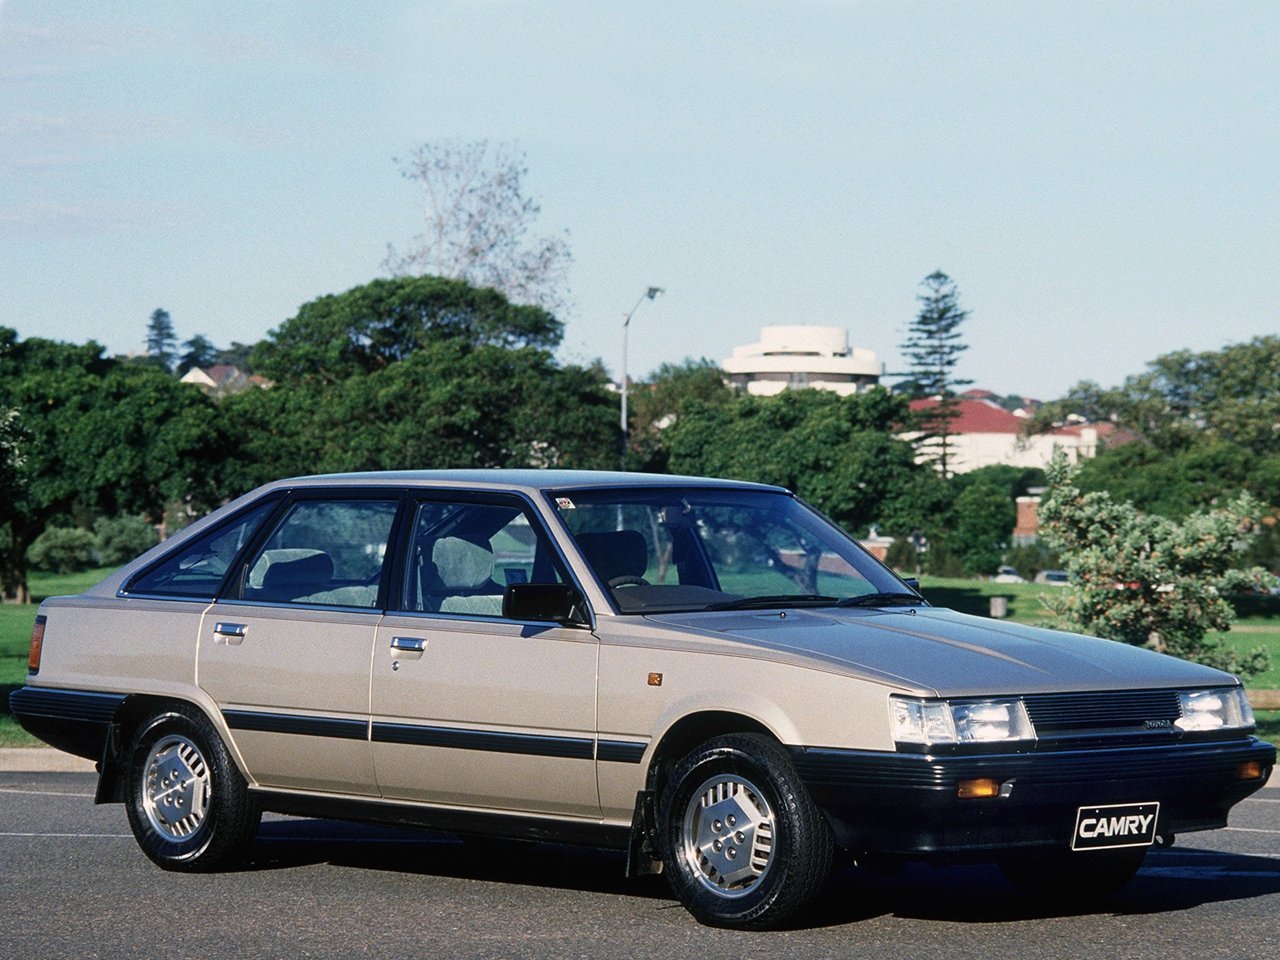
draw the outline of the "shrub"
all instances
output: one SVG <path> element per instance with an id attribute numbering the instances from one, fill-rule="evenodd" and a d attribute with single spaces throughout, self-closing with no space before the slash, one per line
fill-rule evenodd
<path id="1" fill-rule="evenodd" d="M 50 526 L 28 546 L 27 559 L 33 569 L 50 573 L 71 573 L 88 569 L 95 564 L 95 538 L 89 531 L 79 528 Z"/>
<path id="2" fill-rule="evenodd" d="M 1059 453 L 1048 469 L 1049 488 L 1039 510 L 1043 531 L 1050 544 L 1060 549 L 1072 585 L 1046 598 L 1046 603 L 1067 628 L 1155 649 L 1248 676 L 1267 669 L 1268 653 L 1261 646 L 1242 656 L 1212 638 L 1211 631 L 1227 631 L 1236 614 L 1225 597 L 1231 593 L 1264 590 L 1275 584 L 1275 578 L 1262 569 L 1237 566 L 1260 528 L 1261 504 L 1243 493 L 1209 510 L 1196 511 L 1179 521 L 1145 514 L 1104 492 L 1083 493 L 1075 483 L 1077 472 Z"/>
<path id="3" fill-rule="evenodd" d="M 115 518 L 100 518 L 94 525 L 97 553 L 103 565 L 116 566 L 131 560 L 159 542 L 155 528 L 141 517 L 124 516 Z"/>

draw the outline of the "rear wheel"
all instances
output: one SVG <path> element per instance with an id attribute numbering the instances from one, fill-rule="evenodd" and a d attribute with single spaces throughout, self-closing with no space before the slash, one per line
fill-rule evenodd
<path id="1" fill-rule="evenodd" d="M 667 876 L 675 895 L 702 924 L 743 929 L 762 929 L 777 926 L 807 907 L 823 886 L 830 870 L 833 845 L 826 822 L 797 776 L 785 751 L 774 740 L 755 734 L 735 734 L 715 738 L 699 746 L 677 764 L 661 796 L 658 818 Z"/>
<path id="2" fill-rule="evenodd" d="M 140 725 L 133 741 L 127 765 L 126 809 L 132 831 L 141 849 L 152 861 L 167 869 L 191 872 L 219 869 L 236 860 L 257 831 L 261 810 L 248 794 L 246 783 L 216 731 L 201 712 L 184 704 L 155 713 Z"/>

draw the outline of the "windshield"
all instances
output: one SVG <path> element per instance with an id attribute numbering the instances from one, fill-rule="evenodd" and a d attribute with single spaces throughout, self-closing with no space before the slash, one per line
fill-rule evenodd
<path id="1" fill-rule="evenodd" d="M 641 613 L 779 607 L 919 602 L 918 596 L 838 528 L 788 494 L 781 492 L 695 488 L 580 490 L 550 497 L 592 571 L 622 613 Z"/>

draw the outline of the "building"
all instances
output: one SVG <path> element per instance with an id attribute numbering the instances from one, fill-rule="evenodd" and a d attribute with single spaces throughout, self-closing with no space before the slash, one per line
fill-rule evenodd
<path id="1" fill-rule="evenodd" d="M 884 365 L 871 350 L 850 347 L 847 331 L 842 328 L 798 325 L 783 325 L 762 328 L 759 342 L 734 348 L 732 356 L 721 363 L 731 383 L 753 395 L 772 396 L 791 388 L 814 388 L 830 390 L 844 396 L 876 387 L 884 373 Z"/>
<path id="2" fill-rule="evenodd" d="M 253 387 L 266 388 L 272 385 L 271 381 L 258 375 L 246 374 L 234 365 L 219 364 L 205 368 L 193 367 L 180 378 L 180 382 L 192 384 L 211 396 L 220 397 L 243 391 Z"/>
<path id="3" fill-rule="evenodd" d="M 1131 441 L 1134 436 L 1110 423 L 1070 424 L 1048 432 L 1028 435 L 1023 432 L 1026 418 L 1011 412 L 988 399 L 967 395 L 956 399 L 956 415 L 950 422 L 948 432 L 948 471 L 961 474 L 988 465 L 1002 464 L 1020 467 L 1044 467 L 1049 463 L 1056 449 L 1062 449 L 1072 463 L 1096 456 L 1102 444 L 1118 445 Z M 936 399 L 913 400 L 909 406 L 916 412 L 927 411 L 939 404 Z M 937 440 L 924 445 L 918 456 L 919 461 L 936 457 Z M 911 439 L 915 434 L 904 434 L 903 439 Z"/>

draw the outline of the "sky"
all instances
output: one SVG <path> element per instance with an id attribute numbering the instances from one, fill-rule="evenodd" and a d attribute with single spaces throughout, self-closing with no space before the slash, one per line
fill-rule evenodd
<path id="1" fill-rule="evenodd" d="M 310 300 L 381 277 L 388 242 L 401 247 L 422 227 L 414 189 L 394 163 L 421 142 L 486 140 L 513 143 L 526 154 L 526 191 L 541 204 L 540 232 L 567 232 L 573 258 L 562 360 L 620 368 L 623 317 L 650 285 L 667 292 L 639 307 L 630 326 L 630 375 L 690 357 L 722 360 L 770 324 L 838 325 L 897 372 L 921 279 L 938 268 L 954 278 L 968 317 L 958 375 L 994 392 L 1052 399 L 1083 379 L 1114 386 L 1165 352 L 1212 350 L 1280 330 L 1280 4 L 1272 0 L 1129 2 L 834 0 L 743 2 L 437 0 L 222 2 L 0 0 L 0 323 L 28 336 L 103 343 L 111 353 L 141 351 L 150 312 L 167 308 L 181 340 L 200 332 L 219 345 L 259 340 Z"/>

